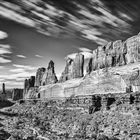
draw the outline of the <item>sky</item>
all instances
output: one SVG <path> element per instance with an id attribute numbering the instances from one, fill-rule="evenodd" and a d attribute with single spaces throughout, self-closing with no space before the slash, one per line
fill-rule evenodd
<path id="1" fill-rule="evenodd" d="M 65 66 L 65 59 L 63 58 L 69 57 L 73 59 L 75 57 L 75 53 L 80 52 L 85 55 L 85 61 L 91 57 L 92 50 L 96 49 L 100 45 L 105 45 L 108 41 L 122 40 L 126 40 L 127 38 L 139 33 L 140 29 L 140 7 L 140 0 L 71 0 L 1 0 L 0 3 L 0 87 L 4 81 L 6 88 L 23 88 L 23 83 L 24 79 L 32 75 L 35 75 L 37 68 L 42 67 L 47 67 L 50 60 L 53 60 L 55 64 L 55 72 L 59 78 Z"/>

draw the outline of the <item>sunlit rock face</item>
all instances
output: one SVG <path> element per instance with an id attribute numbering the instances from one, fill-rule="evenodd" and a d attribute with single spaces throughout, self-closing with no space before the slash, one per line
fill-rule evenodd
<path id="1" fill-rule="evenodd" d="M 51 75 L 54 74 L 54 63 L 51 62 L 48 67 L 48 72 L 44 74 L 44 70 L 38 69 L 37 74 L 36 80 L 40 78 L 40 82 L 46 78 L 48 82 L 45 80 L 45 84 L 43 84 L 39 87 L 37 96 L 41 98 L 57 98 L 61 97 L 62 98 L 69 97 L 73 95 L 77 96 L 82 95 L 106 94 L 111 93 L 111 94 L 120 93 L 135 92 L 140 90 L 140 59 L 139 54 L 140 50 L 140 36 L 139 34 L 130 38 L 125 41 L 119 40 L 112 42 L 110 42 L 103 46 L 99 46 L 96 50 L 93 51 L 92 57 L 89 61 L 89 63 L 87 67 L 87 73 L 84 77 L 83 73 L 84 57 L 81 53 L 77 53 L 74 59 L 67 58 L 66 61 L 66 66 L 64 72 L 63 72 L 59 82 L 55 83 L 56 79 L 53 78 L 55 77 Z M 46 77 L 42 79 L 42 78 L 38 76 L 38 72 Z M 53 80 L 52 84 L 51 82 L 52 78 Z M 46 83 L 50 83 L 48 86 Z M 28 83 L 28 79 L 26 82 Z"/>
<path id="2" fill-rule="evenodd" d="M 37 87 L 41 86 L 42 79 L 44 74 L 46 70 L 46 69 L 42 67 L 43 68 L 40 68 L 37 70 L 35 82 L 35 86 Z"/>
<path id="3" fill-rule="evenodd" d="M 123 42 L 124 41 L 118 40 L 114 42 L 113 43 L 113 51 L 112 49 L 113 53 L 112 55 L 114 58 L 114 64 L 113 65 L 115 66 L 119 66 L 127 64 L 126 63 L 125 55 L 127 50 L 126 51 L 126 47 Z"/>
<path id="4" fill-rule="evenodd" d="M 139 73 L 140 67 L 140 63 L 133 63 L 135 64 L 119 66 L 115 67 L 111 67 L 107 69 L 101 69 L 94 71 L 82 78 L 79 78 L 66 81 L 66 82 L 54 84 L 47 86 L 43 86 L 39 88 L 39 91 L 41 98 L 50 98 L 69 97 L 74 95 L 76 96 L 85 95 L 104 94 L 113 93 L 111 94 L 120 93 L 125 93 L 127 92 L 129 88 L 131 92 L 139 91 L 140 89 L 140 77 Z"/>
<path id="5" fill-rule="evenodd" d="M 127 60 L 128 65 L 129 63 L 133 63 L 139 61 L 140 61 L 140 35 L 139 34 L 137 35 L 127 39 L 125 43 L 126 43 L 127 51 L 127 56 L 126 54 Z"/>
<path id="6" fill-rule="evenodd" d="M 56 76 L 54 66 L 54 62 L 52 61 L 50 61 L 48 67 L 45 72 L 43 76 L 41 81 L 41 85 L 53 84 L 57 82 L 58 81 Z"/>
<path id="7" fill-rule="evenodd" d="M 84 55 L 83 55 L 79 53 L 77 53 L 74 60 L 70 58 L 67 58 L 66 61 L 66 65 L 64 70 L 60 78 L 59 82 L 64 82 L 68 80 L 78 78 L 83 77 L 84 65 Z"/>

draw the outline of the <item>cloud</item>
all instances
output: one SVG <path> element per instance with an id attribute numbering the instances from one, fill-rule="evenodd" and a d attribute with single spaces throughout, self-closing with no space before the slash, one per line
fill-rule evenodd
<path id="1" fill-rule="evenodd" d="M 42 56 L 37 54 L 38 55 L 34 55 L 39 58 L 40 58 L 44 57 Z"/>
<path id="2" fill-rule="evenodd" d="M 10 76 L 8 75 L 0 75 L 0 79 L 11 80 L 16 80 L 18 78 L 25 78 L 23 79 L 30 77 L 31 75 L 35 75 L 35 72 L 28 72 L 24 71 L 26 72 L 22 72 L 10 74 Z"/>
<path id="3" fill-rule="evenodd" d="M 85 52 L 91 52 L 93 51 L 87 48 L 78 48 L 80 51 Z"/>
<path id="4" fill-rule="evenodd" d="M 35 22 L 32 20 L 28 18 L 21 15 L 15 11 L 13 11 L 7 8 L 5 8 L 1 6 L 0 7 L 0 15 L 4 17 L 15 21 L 19 23 L 27 25 L 31 27 L 35 27 Z"/>
<path id="5" fill-rule="evenodd" d="M 14 67 L 19 68 L 23 68 L 25 70 L 36 70 L 38 68 L 27 65 L 25 65 L 13 64 Z"/>
<path id="6" fill-rule="evenodd" d="M 90 52 L 81 52 L 79 53 L 84 55 L 84 59 L 89 59 L 94 55 Z M 67 55 L 66 59 L 67 58 L 71 58 L 70 59 L 74 60 L 76 56 L 78 53 L 74 53 Z"/>
<path id="7" fill-rule="evenodd" d="M 4 69 L 5 67 L 4 66 L 0 66 L 0 69 Z"/>
<path id="8" fill-rule="evenodd" d="M 22 58 L 26 58 L 26 56 L 22 55 L 16 55 L 17 57 Z"/>
<path id="9" fill-rule="evenodd" d="M 0 31 L 0 39 L 4 39 L 8 37 L 8 34 L 6 32 Z"/>
<path id="10" fill-rule="evenodd" d="M 0 57 L 0 63 L 8 63 L 12 62 L 12 60 L 6 59 L 2 57 Z"/>
<path id="11" fill-rule="evenodd" d="M 0 55 L 5 54 L 11 54 L 12 53 L 10 49 L 12 47 L 9 45 L 0 44 Z"/>
<path id="12" fill-rule="evenodd" d="M 19 68 L 15 69 L 11 69 L 8 71 L 16 73 L 22 72 L 25 72 L 25 69 Z"/>

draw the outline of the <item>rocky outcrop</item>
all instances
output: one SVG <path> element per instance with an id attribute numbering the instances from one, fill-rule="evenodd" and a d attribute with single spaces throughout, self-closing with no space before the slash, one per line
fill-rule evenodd
<path id="1" fill-rule="evenodd" d="M 51 60 L 49 63 L 48 67 L 43 76 L 41 81 L 41 85 L 45 85 L 52 84 L 56 83 L 58 81 L 56 76 L 54 66 L 54 62 Z"/>
<path id="2" fill-rule="evenodd" d="M 70 58 L 67 58 L 66 60 L 66 64 L 65 69 L 62 74 L 60 78 L 59 82 L 64 82 L 71 79 L 79 78 L 83 77 L 84 62 L 84 55 L 83 55 L 79 53 L 75 56 L 75 59 L 74 60 Z"/>
<path id="3" fill-rule="evenodd" d="M 78 96 L 84 95 L 105 94 L 112 93 L 110 94 L 120 93 L 131 92 L 135 92 L 140 90 L 140 63 L 140 34 L 129 38 L 125 41 L 119 40 L 112 42 L 110 42 L 103 46 L 99 46 L 95 51 L 94 49 L 92 57 L 89 61 L 87 68 L 87 73 L 85 76 L 83 75 L 84 59 L 84 55 L 80 53 L 77 53 L 74 59 L 68 58 L 66 60 L 66 66 L 58 83 L 57 84 L 54 72 L 54 64 L 52 61 L 49 65 L 47 70 L 45 72 L 45 68 L 38 69 L 36 77 L 36 85 L 40 86 L 39 91 L 40 98 L 61 97 L 69 97 L 73 95 Z"/>
<path id="4" fill-rule="evenodd" d="M 37 87 L 41 86 L 43 76 L 46 70 L 46 69 L 42 67 L 43 68 L 40 68 L 37 70 L 35 82 L 35 86 Z"/>
<path id="5" fill-rule="evenodd" d="M 84 55 L 83 55 L 79 53 L 78 53 L 75 58 L 73 63 L 72 72 L 72 77 L 73 79 L 78 78 L 79 78 L 83 77 L 84 63 Z"/>
<path id="6" fill-rule="evenodd" d="M 26 95 L 27 95 L 30 88 L 35 86 L 35 76 L 31 76 L 29 79 L 25 79 L 24 84 L 24 89 L 23 94 L 24 92 L 24 99 Z"/>
<path id="7" fill-rule="evenodd" d="M 13 89 L 12 98 L 14 101 L 18 100 L 23 99 L 23 89 L 21 89 L 15 88 L 17 89 Z"/>
<path id="8" fill-rule="evenodd" d="M 5 87 L 5 83 L 3 83 L 2 86 L 2 91 L 0 95 L 0 100 L 6 100 L 7 99 L 6 95 L 7 97 Z"/>
<path id="9" fill-rule="evenodd" d="M 61 76 L 59 80 L 59 82 L 64 82 L 68 80 L 72 79 L 72 72 L 73 60 L 70 58 L 66 58 L 66 65 L 64 71 L 63 71 Z"/>

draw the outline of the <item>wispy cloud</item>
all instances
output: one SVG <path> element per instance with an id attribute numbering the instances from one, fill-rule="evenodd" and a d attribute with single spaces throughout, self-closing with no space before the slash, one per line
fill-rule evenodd
<path id="1" fill-rule="evenodd" d="M 16 73 L 25 72 L 25 69 L 19 68 L 15 69 L 11 69 L 8 71 Z"/>
<path id="2" fill-rule="evenodd" d="M 6 59 L 2 57 L 0 57 L 0 63 L 8 63 L 12 62 L 12 60 Z"/>
<path id="3" fill-rule="evenodd" d="M 35 56 L 39 58 L 42 58 L 43 56 L 36 54 Z"/>
<path id="4" fill-rule="evenodd" d="M 16 55 L 17 57 L 22 58 L 28 58 L 26 56 L 22 55 Z"/>
<path id="5" fill-rule="evenodd" d="M 38 68 L 27 65 L 24 65 L 14 64 L 12 65 L 17 68 L 21 68 L 27 70 L 36 70 Z"/>
<path id="6" fill-rule="evenodd" d="M 6 32 L 0 31 L 0 39 L 4 39 L 8 37 L 8 34 Z"/>
<path id="7" fill-rule="evenodd" d="M 78 48 L 80 51 L 85 52 L 91 52 L 93 51 L 87 48 Z"/>
<path id="8" fill-rule="evenodd" d="M 5 54 L 11 54 L 12 53 L 10 49 L 12 47 L 9 45 L 0 44 L 0 55 Z"/>

